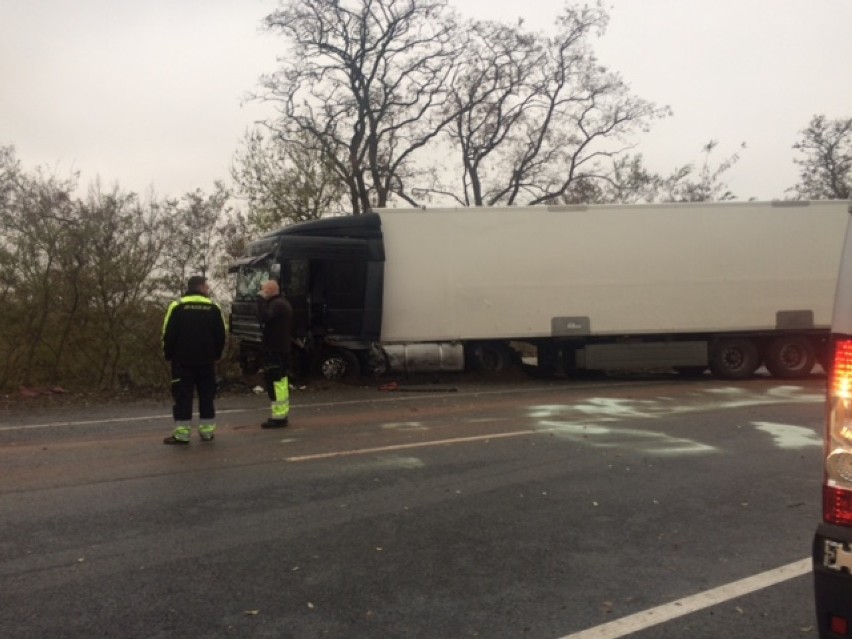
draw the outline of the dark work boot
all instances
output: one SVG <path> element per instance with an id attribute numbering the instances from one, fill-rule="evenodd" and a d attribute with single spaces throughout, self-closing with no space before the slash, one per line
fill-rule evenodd
<path id="1" fill-rule="evenodd" d="M 270 418 L 261 424 L 261 428 L 265 429 L 278 428 L 285 428 L 288 424 L 288 418 L 279 419 Z"/>

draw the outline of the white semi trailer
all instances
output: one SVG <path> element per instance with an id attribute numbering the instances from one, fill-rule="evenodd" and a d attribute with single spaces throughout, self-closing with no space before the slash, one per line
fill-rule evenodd
<path id="1" fill-rule="evenodd" d="M 790 378 L 808 374 L 824 353 L 844 236 L 850 215 L 848 200 L 802 202 L 738 202 L 640 205 L 504 207 L 376 210 L 364 215 L 296 224 L 257 240 L 234 268 L 239 274 L 230 330 L 240 337 L 246 368 L 256 359 L 258 328 L 253 315 L 253 300 L 261 280 L 277 276 L 295 309 L 297 338 L 308 360 L 330 378 L 362 370 L 460 370 L 471 367 L 497 372 L 517 360 L 517 347 L 536 352 L 539 372 L 672 368 L 689 374 L 711 369 L 719 378 L 747 378 L 763 363 L 774 376 Z"/>

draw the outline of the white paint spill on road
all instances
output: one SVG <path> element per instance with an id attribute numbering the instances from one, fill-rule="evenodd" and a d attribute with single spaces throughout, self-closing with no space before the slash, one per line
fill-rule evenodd
<path id="1" fill-rule="evenodd" d="M 767 433 L 772 436 L 776 447 L 783 449 L 800 449 L 810 447 L 823 447 L 823 441 L 822 436 L 808 428 L 787 424 L 781 424 L 769 422 L 751 422 L 759 430 Z"/>
<path id="2" fill-rule="evenodd" d="M 595 424 L 588 424 L 543 420 L 538 423 L 547 430 L 559 437 L 597 448 L 617 448 L 628 447 L 632 450 L 649 455 L 666 456 L 713 453 L 718 451 L 715 447 L 691 439 L 676 437 L 653 431 L 630 428 L 620 428 Z"/>

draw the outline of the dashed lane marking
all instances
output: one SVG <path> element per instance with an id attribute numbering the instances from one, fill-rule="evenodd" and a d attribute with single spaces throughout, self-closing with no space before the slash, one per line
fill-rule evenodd
<path id="1" fill-rule="evenodd" d="M 426 447 L 505 438 L 541 434 L 542 430 L 525 430 L 514 432 L 436 440 L 380 447 L 347 450 L 290 457 L 284 459 L 289 462 L 299 462 L 338 457 L 359 455 Z"/>

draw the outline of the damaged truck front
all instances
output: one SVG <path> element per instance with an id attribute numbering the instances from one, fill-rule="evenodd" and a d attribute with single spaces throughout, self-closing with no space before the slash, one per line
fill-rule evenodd
<path id="1" fill-rule="evenodd" d="M 239 339 L 241 368 L 248 374 L 257 371 L 261 362 L 260 336 L 261 330 L 255 315 L 256 297 L 264 280 L 272 278 L 279 281 L 282 291 L 293 306 L 294 374 L 320 374 L 329 379 L 339 379 L 364 372 L 381 373 L 386 367 L 384 356 L 373 344 L 378 340 L 381 324 L 384 258 L 380 224 L 377 215 L 331 218 L 289 226 L 265 236 L 249 244 L 247 252 L 230 270 L 236 273 L 236 285 L 229 330 Z"/>

